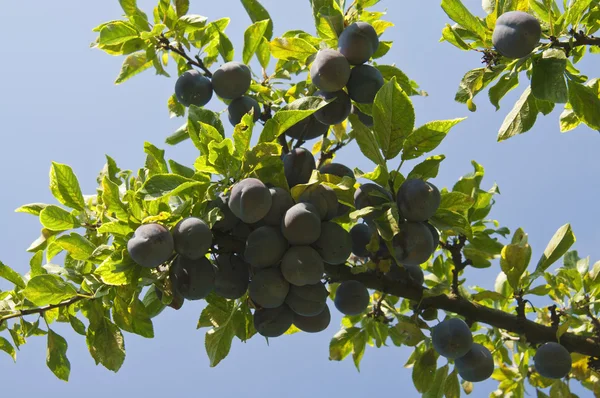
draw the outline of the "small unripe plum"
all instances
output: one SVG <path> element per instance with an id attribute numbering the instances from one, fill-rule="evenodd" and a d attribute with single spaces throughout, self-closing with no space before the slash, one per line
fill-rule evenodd
<path id="1" fill-rule="evenodd" d="M 288 249 L 288 243 L 282 234 L 279 228 L 268 226 L 262 226 L 251 232 L 247 239 L 244 254 L 244 259 L 255 268 L 265 268 L 277 265 Z"/>
<path id="2" fill-rule="evenodd" d="M 312 244 L 325 263 L 337 265 L 345 262 L 351 254 L 352 246 L 352 240 L 348 231 L 338 224 L 333 222 L 323 222 L 321 225 L 321 233 L 317 241 Z"/>
<path id="3" fill-rule="evenodd" d="M 174 240 L 169 230 L 160 224 L 153 223 L 139 226 L 129 240 L 127 244 L 128 253 L 135 263 L 143 267 L 150 268 L 154 268 L 162 264 L 168 260 L 172 254 L 174 249 Z"/>
<path id="4" fill-rule="evenodd" d="M 278 187 L 270 188 L 272 200 L 272 204 L 270 209 L 266 216 L 261 220 L 267 225 L 278 227 L 281 225 L 281 221 L 288 209 L 292 207 L 295 203 L 292 197 L 289 192 L 282 188 Z"/>
<path id="5" fill-rule="evenodd" d="M 494 370 L 494 361 L 491 352 L 485 347 L 477 343 L 473 343 L 471 350 L 465 354 L 465 355 L 455 359 L 455 367 L 457 370 L 459 375 L 465 380 L 471 382 L 479 382 L 488 379 L 492 374 Z"/>
<path id="6" fill-rule="evenodd" d="M 286 303 L 296 314 L 304 316 L 315 316 L 321 313 L 326 308 L 326 301 L 329 294 L 325 286 L 320 282 L 316 284 L 300 286 L 291 285 L 290 288 L 289 293 L 285 300 Z"/>
<path id="7" fill-rule="evenodd" d="M 174 242 L 175 251 L 179 254 L 190 259 L 194 260 L 205 256 L 212 244 L 213 235 L 208 225 L 201 219 L 194 217 L 189 217 L 180 221 L 174 228 L 172 233 Z"/>
<path id="8" fill-rule="evenodd" d="M 335 98 L 335 100 L 315 112 L 314 115 L 317 120 L 326 125 L 335 125 L 343 122 L 349 115 L 351 111 L 352 105 L 351 99 L 345 91 L 339 90 L 340 91 L 333 92 L 317 91 L 313 96 L 319 96 L 325 100 L 329 100 Z"/>
<path id="9" fill-rule="evenodd" d="M 379 38 L 373 26 L 365 22 L 358 21 L 345 28 L 339 37 L 339 50 L 347 59 L 351 65 L 359 65 L 368 61 L 376 51 L 379 45 Z"/>
<path id="10" fill-rule="evenodd" d="M 287 281 L 293 285 L 300 286 L 316 284 L 320 282 L 324 273 L 324 263 L 318 252 L 310 246 L 292 246 L 285 253 L 281 262 L 281 270 L 284 277 Z"/>
<path id="11" fill-rule="evenodd" d="M 328 306 L 326 305 L 323 311 L 317 315 L 308 317 L 300 315 L 294 313 L 294 317 L 293 324 L 299 329 L 305 332 L 310 333 L 318 333 L 324 331 L 329 326 L 331 319 L 331 314 Z"/>
<path id="12" fill-rule="evenodd" d="M 323 49 L 318 52 L 310 70 L 310 74 L 312 79 L 313 84 L 321 90 L 329 92 L 335 92 L 340 90 L 346 85 L 351 74 L 350 65 L 346 57 L 336 50 L 330 49 Z"/>
<path id="13" fill-rule="evenodd" d="M 172 265 L 169 271 L 170 278 L 177 291 L 186 299 L 191 300 L 197 300 L 205 298 L 214 288 L 216 275 L 214 266 L 208 259 L 204 257 L 194 260 L 179 256 Z"/>
<path id="14" fill-rule="evenodd" d="M 265 337 L 278 337 L 284 334 L 292 325 L 294 318 L 294 314 L 287 305 L 284 304 L 275 308 L 267 308 L 257 309 L 254 313 L 253 321 L 256 331 L 261 335 Z"/>
<path id="15" fill-rule="evenodd" d="M 249 67 L 242 63 L 232 61 L 224 64 L 213 73 L 212 80 L 213 90 L 219 97 L 230 100 L 233 100 L 244 95 L 249 88 L 251 83 L 251 73 Z"/>
<path id="16" fill-rule="evenodd" d="M 471 350 L 473 343 L 473 338 L 469 326 L 462 320 L 458 318 L 448 318 L 434 327 L 432 330 L 431 335 L 433 346 L 438 354 L 450 359 L 455 359 L 461 357 Z"/>
<path id="17" fill-rule="evenodd" d="M 535 370 L 542 376 L 553 379 L 559 379 L 567 376 L 571 370 L 572 364 L 572 360 L 569 351 L 563 346 L 555 342 L 547 342 L 538 348 L 534 357 Z"/>
<path id="18" fill-rule="evenodd" d="M 240 221 L 232 212 L 228 205 L 228 199 L 222 192 L 217 198 L 210 203 L 210 208 L 219 208 L 222 214 L 222 219 L 218 221 L 213 225 L 213 229 L 217 231 L 223 232 L 227 232 L 232 230 Z"/>
<path id="19" fill-rule="evenodd" d="M 212 84 L 210 80 L 196 70 L 188 70 L 181 75 L 177 80 L 175 86 L 175 94 L 178 102 L 187 107 L 191 105 L 199 106 L 200 107 L 206 105 L 212 97 L 213 93 Z"/>
<path id="20" fill-rule="evenodd" d="M 254 98 L 246 96 L 242 96 L 233 100 L 228 107 L 228 117 L 230 122 L 234 127 L 241 122 L 244 115 L 248 113 L 253 109 L 253 120 L 256 122 L 259 118 L 261 113 L 259 104 Z"/>
<path id="21" fill-rule="evenodd" d="M 270 210 L 272 203 L 271 193 L 268 187 L 258 179 L 254 178 L 247 178 L 240 181 L 233 186 L 228 204 L 230 209 L 237 218 L 248 224 L 254 223 L 262 219 Z"/>
<path id="22" fill-rule="evenodd" d="M 242 297 L 247 291 L 249 283 L 249 265 L 238 256 L 234 254 L 220 254 L 216 259 L 217 268 L 215 282 L 215 293 L 220 296 L 229 299 L 237 299 Z"/>
<path id="23" fill-rule="evenodd" d="M 275 308 L 281 306 L 284 302 L 291 286 L 284 278 L 279 268 L 266 268 L 268 269 L 261 270 L 254 275 L 249 286 L 249 296 L 253 302 L 264 308 Z"/>
<path id="24" fill-rule="evenodd" d="M 372 230 L 367 224 L 361 223 L 353 226 L 350 230 L 350 235 L 352 243 L 352 253 L 359 257 L 369 257 L 369 252 L 366 247 L 370 242 L 372 234 Z"/>
<path id="25" fill-rule="evenodd" d="M 342 164 L 338 163 L 329 163 L 324 165 L 319 168 L 319 172 L 322 174 L 328 174 L 337 176 L 342 178 L 346 176 L 350 178 L 355 179 L 354 172 L 348 167 Z"/>
<path id="26" fill-rule="evenodd" d="M 386 190 L 380 186 L 374 183 L 364 183 L 355 191 L 354 198 L 355 209 L 359 210 L 371 206 L 375 207 L 385 205 L 393 201 L 391 194 Z M 368 219 L 376 218 L 383 214 L 384 210 L 377 210 L 370 215 L 363 218 Z"/>
<path id="27" fill-rule="evenodd" d="M 339 206 L 337 196 L 334 190 L 330 187 L 325 185 L 317 184 L 309 187 L 302 193 L 298 199 L 299 202 L 305 202 L 314 205 L 317 209 L 322 220 L 331 220 L 337 216 Z"/>
<path id="28" fill-rule="evenodd" d="M 414 222 L 407 222 L 399 225 L 399 231 L 392 239 L 396 257 L 399 262 L 404 265 L 410 265 L 417 266 L 427 261 L 434 251 L 434 246 L 432 234 L 425 224 Z"/>
<path id="29" fill-rule="evenodd" d="M 327 134 L 330 125 L 324 124 L 317 120 L 313 113 L 312 114 L 289 128 L 283 133 L 289 137 L 300 140 L 310 140 Z"/>
<path id="30" fill-rule="evenodd" d="M 369 65 L 360 65 L 353 68 L 347 84 L 347 89 L 351 99 L 359 103 L 373 103 L 375 97 L 379 90 L 384 84 L 384 78 L 379 70 Z"/>
<path id="31" fill-rule="evenodd" d="M 316 163 L 313 155 L 309 150 L 299 147 L 301 148 L 296 148 L 283 156 L 284 173 L 289 186 L 292 187 L 301 184 L 305 184 L 309 181 L 313 171 L 316 167 Z"/>
<path id="32" fill-rule="evenodd" d="M 519 11 L 504 12 L 497 20 L 492 37 L 492 42 L 497 50 L 505 57 L 515 59 L 522 58 L 530 54 L 539 43 L 541 36 L 541 26 L 538 20 L 533 16 L 525 12 Z"/>
<path id="33" fill-rule="evenodd" d="M 365 311 L 370 302 L 370 295 L 365 285 L 358 281 L 352 280 L 341 282 L 337 289 L 334 301 L 336 308 L 342 313 L 346 315 L 358 315 Z"/>
<path id="34" fill-rule="evenodd" d="M 413 221 L 424 222 L 433 216 L 439 207 L 441 202 L 441 196 L 439 191 L 436 186 L 426 181 L 419 179 L 407 179 L 400 187 L 397 194 L 397 203 L 399 211 L 404 218 L 409 221 Z"/>
<path id="35" fill-rule="evenodd" d="M 373 127 L 374 123 L 373 117 L 364 113 L 357 107 L 353 105 L 351 113 L 357 115 L 359 119 L 365 126 L 369 127 Z"/>
<path id="36" fill-rule="evenodd" d="M 321 234 L 321 220 L 317 209 L 311 203 L 298 203 L 288 210 L 285 214 L 282 224 L 282 233 L 291 245 L 309 245 L 315 242 Z"/>

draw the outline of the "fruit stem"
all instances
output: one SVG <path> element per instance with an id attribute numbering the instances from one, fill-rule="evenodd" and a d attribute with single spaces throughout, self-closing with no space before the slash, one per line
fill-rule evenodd
<path id="1" fill-rule="evenodd" d="M 177 46 L 173 45 L 171 41 L 162 34 L 156 38 L 159 40 L 159 46 L 160 48 L 174 52 L 184 58 L 189 64 L 197 67 L 203 71 L 205 76 L 211 78 L 212 74 L 208 68 L 204 64 L 200 57 L 197 54 L 193 60 L 185 51 L 183 47 L 179 42 Z"/>

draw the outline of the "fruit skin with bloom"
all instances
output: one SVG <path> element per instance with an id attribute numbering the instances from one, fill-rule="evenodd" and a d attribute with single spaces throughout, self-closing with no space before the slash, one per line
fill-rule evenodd
<path id="1" fill-rule="evenodd" d="M 175 86 L 175 95 L 178 101 L 183 105 L 187 107 L 191 105 L 199 106 L 200 107 L 206 105 L 211 99 L 213 95 L 213 90 L 211 81 L 206 77 L 196 70 L 192 69 L 185 72 L 177 79 Z"/>
<path id="2" fill-rule="evenodd" d="M 456 359 L 455 360 L 455 366 L 459 374 L 464 380 L 472 382 L 480 382 L 490 378 L 494 370 L 494 361 L 491 352 L 485 347 L 477 343 L 473 343 L 471 350 L 464 355 Z"/>
<path id="3" fill-rule="evenodd" d="M 365 22 L 360 21 L 351 24 L 343 30 L 339 38 L 339 50 L 348 60 L 351 65 L 359 65 L 368 61 L 378 49 L 379 45 L 379 38 L 376 31 L 372 25 Z"/>
<path id="4" fill-rule="evenodd" d="M 495 28 L 492 37 L 492 41 L 497 51 L 507 58 L 515 59 L 522 58 L 530 54 L 539 43 L 542 31 L 539 21 L 534 17 L 526 12 L 518 11 L 511 11 L 503 14 L 497 19 Z"/>
<path id="5" fill-rule="evenodd" d="M 434 327 L 431 336 L 433 346 L 437 353 L 449 359 L 455 359 L 466 355 L 472 347 L 473 343 L 473 338 L 469 327 L 462 319 L 456 318 L 448 318 Z"/>
<path id="6" fill-rule="evenodd" d="M 569 351 L 563 346 L 555 342 L 547 342 L 538 348 L 534 357 L 535 368 L 538 373 L 544 377 L 555 379 L 559 379 L 567 376 L 571 370 L 572 364 L 572 360 Z"/>

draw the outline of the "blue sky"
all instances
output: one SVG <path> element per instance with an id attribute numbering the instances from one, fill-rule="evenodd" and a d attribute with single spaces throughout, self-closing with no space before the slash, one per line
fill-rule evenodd
<path id="1" fill-rule="evenodd" d="M 37 218 L 12 212 L 20 205 L 32 202 L 55 203 L 47 186 L 51 160 L 72 165 L 86 194 L 95 192 L 96 176 L 105 163 L 104 154 L 110 154 L 122 168 L 137 169 L 144 163 L 143 144 L 147 140 L 165 149 L 164 138 L 182 124 L 182 119 L 169 119 L 166 103 L 176 81 L 146 72 L 119 86 L 112 85 L 123 60 L 89 48 L 96 35 L 90 30 L 99 23 L 118 18 L 122 13 L 117 1 L 56 0 L 44 2 L 9 2 L 3 6 L 4 62 L 0 63 L 0 130 L 2 134 L 0 220 L 0 259 L 24 274 L 27 270 L 30 255 L 24 251 L 37 237 L 41 228 Z M 479 54 L 461 52 L 446 43 L 439 43 L 440 30 L 449 21 L 437 3 L 383 0 L 377 9 L 388 9 L 388 19 L 397 25 L 384 34 L 384 39 L 396 42 L 384 61 L 396 64 L 430 94 L 428 98 L 414 98 L 418 125 L 431 120 L 469 116 L 434 153 L 448 156 L 434 182 L 438 187 L 451 186 L 459 176 L 471 171 L 472 158 L 486 167 L 485 189 L 497 182 L 502 193 L 491 215 L 512 231 L 521 226 L 529 235 L 534 264 L 557 228 L 570 221 L 578 240 L 574 247 L 594 262 L 600 259 L 600 233 L 597 227 L 600 165 L 596 157 L 599 134 L 585 127 L 563 135 L 558 130 L 559 109 L 539 120 L 531 133 L 497 144 L 495 135 L 505 116 L 525 87 L 520 87 L 504 99 L 498 113 L 482 94 L 475 114 L 452 100 L 460 79 L 467 70 L 480 66 Z M 216 368 L 210 369 L 204 349 L 204 332 L 194 329 L 203 303 L 187 303 L 181 311 L 167 310 L 155 321 L 155 340 L 126 334 L 127 360 L 117 375 L 93 364 L 83 338 L 62 325 L 54 326 L 69 341 L 69 358 L 73 367 L 69 384 L 57 380 L 45 366 L 45 338 L 32 338 L 18 354 L 17 365 L 6 356 L 0 357 L 3 393 L 30 396 L 44 393 L 62 397 L 144 396 L 153 397 L 186 395 L 266 397 L 323 397 L 339 394 L 353 397 L 382 392 L 402 391 L 404 396 L 418 396 L 411 383 L 411 370 L 402 368 L 411 351 L 395 347 L 367 349 L 360 374 L 349 360 L 341 363 L 328 361 L 328 341 L 339 328 L 339 314 L 335 313 L 330 329 L 318 335 L 298 334 L 272 340 L 269 348 L 259 336 L 244 344 L 235 341 L 230 356 Z M 211 20 L 227 16 L 233 18 L 227 33 L 237 48 L 235 60 L 241 60 L 243 33 L 250 21 L 238 0 L 192 1 L 191 13 L 205 15 Z M 291 28 L 314 32 L 308 1 L 263 0 L 274 20 L 276 36 Z M 499 267 L 486 270 L 467 269 L 468 284 L 492 288 Z M 374 168 L 354 145 L 341 152 L 337 160 L 366 171 Z M 198 152 L 188 143 L 166 149 L 168 157 L 191 166 Z M 598 59 L 588 55 L 579 68 L 590 74 L 600 69 Z M 495 387 L 495 382 L 477 384 L 474 396 L 487 396 Z M 479 0 L 465 0 L 468 7 L 482 14 Z M 209 108 L 220 111 L 225 107 L 214 98 Z M 149 11 L 154 3 L 139 0 L 140 7 Z"/>

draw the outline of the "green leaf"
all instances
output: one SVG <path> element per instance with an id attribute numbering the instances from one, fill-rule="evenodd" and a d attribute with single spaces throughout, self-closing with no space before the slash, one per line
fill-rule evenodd
<path id="1" fill-rule="evenodd" d="M 520 98 L 505 119 L 498 134 L 498 141 L 502 141 L 522 133 L 529 131 L 534 125 L 537 118 L 538 109 L 537 108 L 536 100 L 531 91 L 531 87 L 527 87 Z"/>
<path id="2" fill-rule="evenodd" d="M 182 176 L 174 174 L 157 174 L 148 179 L 139 190 L 140 193 L 145 195 L 144 200 L 153 200 L 176 195 L 190 188 L 198 188 L 207 187 L 208 183 L 186 178 Z"/>
<path id="3" fill-rule="evenodd" d="M 500 265 L 503 272 L 507 275 L 507 279 L 511 287 L 516 291 L 520 288 L 520 279 L 529 264 L 532 254 L 532 250 L 530 246 L 527 242 L 526 235 L 522 229 L 518 229 L 513 236 L 513 243 L 507 245 L 502 249 L 500 261 Z"/>
<path id="4" fill-rule="evenodd" d="M 564 255 L 575 242 L 576 240 L 570 224 L 566 224 L 559 228 L 547 246 L 536 267 L 534 275 L 542 275 L 545 270 Z"/>
<path id="5" fill-rule="evenodd" d="M 266 38 L 266 33 L 260 40 L 260 44 L 256 51 L 257 58 L 261 66 L 265 69 L 268 67 L 271 57 L 270 43 Z"/>
<path id="6" fill-rule="evenodd" d="M 263 20 L 255 23 L 246 29 L 244 35 L 243 62 L 248 65 L 252 57 L 256 52 L 262 41 L 262 39 L 266 32 L 270 22 L 270 20 Z"/>
<path id="7" fill-rule="evenodd" d="M 121 297 L 117 296 L 114 301 L 113 314 L 113 318 L 116 325 L 123 330 L 148 338 L 153 338 L 154 334 L 153 325 L 149 314 L 143 302 L 138 299 L 134 299 L 132 303 L 128 304 Z"/>
<path id="8" fill-rule="evenodd" d="M 265 32 L 265 36 L 267 40 L 271 40 L 273 33 L 273 24 L 269 14 L 267 10 L 260 4 L 258 0 L 241 0 L 241 2 L 253 23 L 264 20 L 269 20 L 269 23 Z"/>
<path id="9" fill-rule="evenodd" d="M 122 83 L 134 76 L 148 69 L 153 65 L 153 59 L 148 59 L 146 51 L 140 51 L 129 55 L 124 61 L 121 67 L 120 72 L 115 81 L 116 86 L 117 85 Z"/>
<path id="10" fill-rule="evenodd" d="M 121 286 L 130 284 L 134 281 L 138 274 L 139 267 L 133 261 L 126 252 L 126 249 L 114 252 L 100 264 L 100 266 L 93 272 L 99 276 L 104 283 L 108 285 Z"/>
<path id="11" fill-rule="evenodd" d="M 113 21 L 103 26 L 100 31 L 99 40 L 100 45 L 113 45 L 120 44 L 132 39 L 139 37 L 139 33 L 135 27 L 131 24 L 127 22 L 123 21 Z"/>
<path id="12" fill-rule="evenodd" d="M 25 288 L 25 283 L 19 273 L 15 271 L 10 267 L 4 264 L 0 260 L 0 277 L 9 281 L 19 288 Z"/>
<path id="13" fill-rule="evenodd" d="M 48 274 L 46 275 L 39 275 L 30 279 L 26 287 L 23 291 L 23 295 L 30 301 L 37 306 L 43 306 L 53 304 L 58 304 L 64 301 L 68 300 L 77 296 L 77 292 L 71 284 L 67 283 L 57 276 Z"/>
<path id="14" fill-rule="evenodd" d="M 155 174 L 161 174 L 168 173 L 168 167 L 166 162 L 164 158 L 164 153 L 165 151 L 158 148 L 149 142 L 144 142 L 144 151 L 147 155 L 145 163 L 145 167 L 147 168 L 150 173 L 150 175 Z"/>
<path id="15" fill-rule="evenodd" d="M 174 94 L 168 99 L 168 103 L 167 103 L 170 115 L 171 118 L 176 117 L 183 117 L 185 114 L 185 109 L 186 109 L 184 105 L 178 102 L 178 101 L 175 94 Z"/>
<path id="16" fill-rule="evenodd" d="M 467 72 L 463 77 L 459 85 L 459 88 L 455 96 L 455 101 L 462 103 L 466 103 L 468 106 L 470 111 L 475 111 L 476 107 L 473 102 L 473 98 L 499 76 L 504 69 L 504 65 L 493 68 L 477 68 Z"/>
<path id="17" fill-rule="evenodd" d="M 352 340 L 353 347 L 352 350 L 353 351 L 352 355 L 354 364 L 357 370 L 360 371 L 360 363 L 363 357 L 369 337 L 365 330 L 361 330 Z"/>
<path id="18" fill-rule="evenodd" d="M 570 131 L 574 129 L 579 126 L 582 122 L 572 109 L 565 109 L 560 116 L 560 130 L 562 133 Z"/>
<path id="19" fill-rule="evenodd" d="M 413 367 L 412 378 L 415 388 L 421 393 L 425 393 L 430 390 L 435 379 L 437 364 L 437 355 L 432 347 L 418 357 Z"/>
<path id="20" fill-rule="evenodd" d="M 148 316 L 152 318 L 160 314 L 166 307 L 166 306 L 159 298 L 158 294 L 159 290 L 153 284 L 148 290 L 145 295 L 142 301 L 146 309 Z"/>
<path id="21" fill-rule="evenodd" d="M 96 248 L 96 246 L 91 242 L 89 240 L 78 234 L 73 232 L 69 235 L 64 235 L 55 240 L 54 244 L 56 244 L 64 250 L 68 251 L 72 258 L 76 260 L 80 260 L 84 261 L 89 259 Z"/>
<path id="22" fill-rule="evenodd" d="M 100 319 L 90 323 L 86 337 L 86 342 L 91 355 L 94 358 L 96 365 L 101 364 L 110 371 L 117 372 L 123 364 L 125 357 L 125 351 L 123 335 L 117 326 L 104 316 L 100 316 Z"/>
<path id="23" fill-rule="evenodd" d="M 506 73 L 499 78 L 497 83 L 489 89 L 488 94 L 490 101 L 496 108 L 498 111 L 500 108 L 499 102 L 505 95 L 513 89 L 518 86 L 519 82 L 518 77 L 518 73 Z"/>
<path id="24" fill-rule="evenodd" d="M 189 0 L 174 0 L 174 4 L 178 18 L 186 14 L 189 10 L 190 3 Z"/>
<path id="25" fill-rule="evenodd" d="M 411 179 L 411 178 L 427 180 L 436 177 L 439 171 L 439 167 L 441 163 L 445 158 L 445 155 L 435 155 L 429 157 L 422 162 L 416 165 L 410 173 L 408 174 L 407 179 Z"/>
<path id="26" fill-rule="evenodd" d="M 286 37 L 284 38 L 276 38 L 270 42 L 270 47 L 271 53 L 276 59 L 287 60 L 297 60 L 304 63 L 309 57 L 317 52 L 316 48 L 308 42 L 301 38 L 295 37 Z"/>
<path id="27" fill-rule="evenodd" d="M 471 46 L 465 42 L 457 31 L 451 25 L 447 23 L 442 30 L 442 37 L 439 42 L 444 41 L 444 40 L 452 44 L 456 47 L 462 50 L 467 51 L 471 50 Z"/>
<path id="28" fill-rule="evenodd" d="M 335 334 L 330 342 L 329 349 L 329 360 L 340 361 L 342 360 L 353 351 L 353 340 L 359 333 L 362 330 L 354 326 L 349 328 L 342 329 L 337 333 Z"/>
<path id="29" fill-rule="evenodd" d="M 447 364 L 436 371 L 435 376 L 433 383 L 431 387 L 423 396 L 423 398 L 443 398 L 444 394 L 444 388 L 446 380 L 448 376 L 448 371 L 449 369 Z"/>
<path id="30" fill-rule="evenodd" d="M 32 214 L 33 215 L 39 216 L 40 212 L 46 207 L 48 206 L 47 204 L 39 203 L 30 203 L 32 204 L 27 204 L 20 207 L 15 210 L 15 212 Z"/>
<path id="31" fill-rule="evenodd" d="M 444 385 L 444 392 L 445 398 L 460 398 L 461 393 L 460 390 L 460 386 L 456 369 L 454 369 L 446 379 Z"/>
<path id="32" fill-rule="evenodd" d="M 192 128 L 198 129 L 198 126 L 202 126 L 206 125 L 209 126 L 221 136 L 221 140 L 225 136 L 223 124 L 222 123 L 219 114 L 213 111 L 192 105 L 188 109 L 188 131 Z M 204 154 L 208 153 L 207 152 L 201 152 Z"/>
<path id="33" fill-rule="evenodd" d="M 205 339 L 205 346 L 210 362 L 210 367 L 214 367 L 224 359 L 228 354 L 230 350 L 233 338 L 235 337 L 235 329 L 232 322 L 227 322 L 226 324 L 220 327 L 209 330 L 206 334 Z"/>
<path id="34" fill-rule="evenodd" d="M 220 30 L 218 30 L 218 49 L 219 53 L 225 62 L 231 62 L 234 57 L 234 48 L 232 43 L 226 34 Z"/>
<path id="35" fill-rule="evenodd" d="M 457 236 L 461 234 L 465 235 L 470 239 L 472 236 L 472 230 L 469 222 L 463 214 L 439 208 L 435 215 L 431 218 L 430 222 L 439 230 L 444 232 L 451 236 Z"/>
<path id="36" fill-rule="evenodd" d="M 416 82 L 412 80 L 402 71 L 396 67 L 391 65 L 376 65 L 376 67 L 381 73 L 385 80 L 385 81 L 389 81 L 395 77 L 397 82 L 402 89 L 406 93 L 410 96 L 419 95 L 423 96 L 427 96 L 426 92 L 418 90 L 419 86 Z"/>
<path id="37" fill-rule="evenodd" d="M 395 77 L 380 89 L 375 98 L 373 108 L 374 130 L 376 139 L 385 159 L 388 160 L 395 158 L 401 150 L 405 140 L 413 131 L 415 120 L 415 112 L 411 101 L 405 92 L 400 88 Z"/>
<path id="38" fill-rule="evenodd" d="M 61 203 L 71 208 L 83 211 L 85 207 L 85 204 L 78 180 L 70 166 L 53 162 L 52 163 L 50 174 L 50 189 L 55 198 Z"/>
<path id="39" fill-rule="evenodd" d="M 0 350 L 5 352 L 11 356 L 14 362 L 15 361 L 16 363 L 16 351 L 12 344 L 6 339 L 5 338 L 0 336 Z"/>
<path id="40" fill-rule="evenodd" d="M 80 222 L 70 213 L 63 209 L 57 206 L 49 205 L 40 212 L 40 223 L 46 228 L 52 231 L 64 231 L 80 227 Z"/>
<path id="41" fill-rule="evenodd" d="M 567 65 L 567 59 L 564 51 L 560 49 L 549 49 L 543 52 L 542 57 L 534 61 L 533 65 L 531 82 L 532 94 L 538 99 L 548 101 L 555 103 L 566 103 L 568 99 L 567 85 L 565 79 L 565 73 Z"/>
<path id="42" fill-rule="evenodd" d="M 438 147 L 438 146 L 446 136 L 452 127 L 466 119 L 467 118 L 460 118 L 460 119 L 437 121 L 430 122 L 414 130 L 407 138 L 403 145 L 402 158 L 404 160 L 416 159 L 425 153 L 429 152 Z"/>
<path id="43" fill-rule="evenodd" d="M 460 0 L 442 0 L 441 6 L 448 16 L 462 27 L 468 30 L 485 42 L 488 33 L 482 23 L 464 6 Z"/>
<path id="44" fill-rule="evenodd" d="M 445 192 L 441 194 L 441 202 L 439 208 L 458 212 L 463 212 L 469 210 L 475 203 L 474 199 L 470 196 L 460 192 Z"/>
<path id="45" fill-rule="evenodd" d="M 597 92 L 590 87 L 580 84 L 573 80 L 568 80 L 569 102 L 573 109 L 575 115 L 591 128 L 600 131 L 600 99 Z"/>
<path id="46" fill-rule="evenodd" d="M 399 342 L 404 345 L 411 347 L 415 346 L 425 339 L 425 336 L 419 327 L 415 323 L 408 319 L 399 319 L 398 323 L 394 326 L 390 332 L 394 334 L 394 338 Z"/>
<path id="47" fill-rule="evenodd" d="M 69 321 L 74 331 L 79 334 L 85 336 L 86 334 L 86 330 L 85 326 L 81 320 L 74 315 L 69 315 Z"/>
<path id="48" fill-rule="evenodd" d="M 119 186 L 110 180 L 108 176 L 104 176 L 101 183 L 102 191 L 102 199 L 106 207 L 108 214 L 115 217 L 121 221 L 127 222 L 129 218 L 127 208 L 121 199 L 120 194 Z"/>
<path id="49" fill-rule="evenodd" d="M 67 382 L 70 374 L 70 363 L 66 355 L 68 345 L 65 339 L 49 328 L 47 339 L 47 354 L 46 363 L 49 369 L 54 373 L 56 377 Z"/>
<path id="50" fill-rule="evenodd" d="M 235 126 L 233 136 L 235 151 L 236 158 L 241 160 L 249 149 L 253 131 L 255 123 L 254 124 L 253 118 L 249 113 L 243 116 L 242 120 L 239 124 Z"/>
<path id="51" fill-rule="evenodd" d="M 356 115 L 352 114 L 349 117 L 353 129 L 350 135 L 354 137 L 363 155 L 377 165 L 385 165 L 385 161 L 382 155 L 373 132 L 362 123 Z"/>

